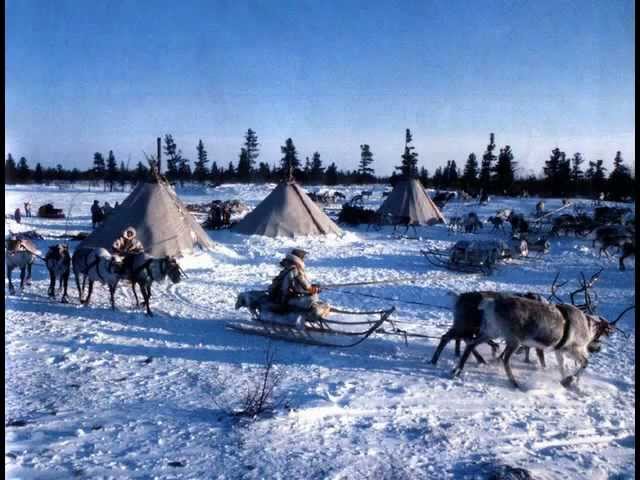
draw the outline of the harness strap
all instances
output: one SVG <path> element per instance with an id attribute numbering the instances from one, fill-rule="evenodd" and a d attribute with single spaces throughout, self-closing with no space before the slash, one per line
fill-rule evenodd
<path id="1" fill-rule="evenodd" d="M 553 350 L 558 350 L 562 348 L 568 340 L 570 327 L 570 322 L 563 316 L 564 319 L 563 334 L 560 340 L 556 345 Z"/>

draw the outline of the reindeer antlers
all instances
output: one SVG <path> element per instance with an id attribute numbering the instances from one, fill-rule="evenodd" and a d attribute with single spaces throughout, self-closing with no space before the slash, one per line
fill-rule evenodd
<path id="1" fill-rule="evenodd" d="M 635 308 L 635 305 L 631 305 L 631 306 L 622 311 L 616 319 L 612 322 L 610 322 L 611 325 L 615 325 L 624 315 L 626 312 L 630 310 Z"/>
<path id="2" fill-rule="evenodd" d="M 589 291 L 598 280 L 603 270 L 602 267 L 599 271 L 592 275 L 588 282 L 587 281 L 583 272 L 581 274 L 580 288 L 570 293 L 571 303 L 579 308 L 584 309 L 590 313 L 594 313 L 594 309 L 592 299 Z M 585 302 L 583 305 L 575 305 L 575 295 L 581 292 L 584 292 Z M 597 293 L 596 295 L 596 301 L 597 299 Z"/>
<path id="3" fill-rule="evenodd" d="M 562 287 L 568 283 L 568 281 L 563 282 L 559 285 L 557 285 L 557 281 L 559 277 L 560 273 L 561 272 L 558 272 L 555 277 L 553 283 L 551 287 L 551 294 L 548 298 L 549 302 L 553 299 L 555 299 L 561 303 L 563 303 L 563 301 L 557 294 L 557 290 Z"/>

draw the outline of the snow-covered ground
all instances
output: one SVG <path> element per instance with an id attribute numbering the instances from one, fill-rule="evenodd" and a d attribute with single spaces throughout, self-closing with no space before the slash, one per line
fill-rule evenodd
<path id="1" fill-rule="evenodd" d="M 97 285 L 91 307 L 79 306 L 75 286 L 69 285 L 72 304 L 64 305 L 47 299 L 48 276 L 40 260 L 34 267 L 34 285 L 12 296 L 5 292 L 5 425 L 5 466 L 7 478 L 280 478 L 284 479 L 447 478 L 486 478 L 491 465 L 502 464 L 525 468 L 539 479 L 623 479 L 635 475 L 635 323 L 631 313 L 619 323 L 631 336 L 614 335 L 592 359 L 576 392 L 562 388 L 553 355 L 548 355 L 546 371 L 517 357 L 511 363 L 526 392 L 512 390 L 499 362 L 483 366 L 470 360 L 461 379 L 450 379 L 455 359 L 450 345 L 435 368 L 429 364 L 438 338 L 409 338 L 408 346 L 401 337 L 375 335 L 354 348 L 340 350 L 274 341 L 276 370 L 284 377 L 276 392 L 281 402 L 273 415 L 253 421 L 237 421 L 220 407 L 233 407 L 260 372 L 269 340 L 226 330 L 225 322 L 249 316 L 233 309 L 237 292 L 266 285 L 278 271 L 278 261 L 293 246 L 309 250 L 308 271 L 314 281 L 323 284 L 417 276 L 414 282 L 325 291 L 323 297 L 335 305 L 358 310 L 396 305 L 397 325 L 412 332 L 439 337 L 451 323 L 451 310 L 452 296 L 446 293 L 481 289 L 534 291 L 546 294 L 557 271 L 575 287 L 580 273 L 591 274 L 605 267 L 597 287 L 599 313 L 610 318 L 635 301 L 635 265 L 632 259 L 626 272 L 617 271 L 617 260 L 599 258 L 587 239 L 553 239 L 551 253 L 538 260 L 520 260 L 501 265 L 491 277 L 439 270 L 427 264 L 419 249 L 448 246 L 465 234 L 449 235 L 445 226 L 419 228 L 419 238 L 395 238 L 389 229 L 346 228 L 343 238 L 268 239 L 215 231 L 209 233 L 219 246 L 214 253 L 182 259 L 188 278 L 176 285 L 155 285 L 152 300 L 153 318 L 133 308 L 131 294 L 122 287 L 116 295 L 118 311 L 110 311 L 107 290 Z M 5 213 L 9 214 L 29 198 L 34 209 L 47 201 L 65 209 L 70 220 L 23 219 L 22 226 L 6 219 L 4 232 L 36 229 L 47 238 L 37 243 L 43 252 L 61 233 L 90 230 L 89 206 L 95 198 L 113 203 L 129 194 L 38 187 L 7 187 Z M 225 185 L 209 192 L 195 187 L 178 191 L 186 204 L 239 197 L 253 208 L 274 186 Z M 483 220 L 505 206 L 529 214 L 538 199 L 498 199 L 483 207 L 453 201 L 443 211 L 450 216 L 475 210 Z M 376 185 L 368 205 L 380 205 L 384 188 Z M 337 187 L 350 197 L 363 187 Z M 560 206 L 560 200 L 547 200 L 548 210 Z M 476 237 L 490 238 L 489 227 Z M 385 301 L 358 293 L 388 297 Z M 434 305 L 429 307 L 402 300 Z"/>

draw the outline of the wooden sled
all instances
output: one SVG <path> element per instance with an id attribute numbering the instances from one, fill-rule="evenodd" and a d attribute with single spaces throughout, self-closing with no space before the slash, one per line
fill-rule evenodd
<path id="1" fill-rule="evenodd" d="M 249 322 L 241 320 L 227 323 L 226 327 L 231 330 L 311 345 L 346 348 L 356 346 L 365 340 L 383 325 L 394 311 L 395 307 L 386 310 L 366 311 L 348 311 L 332 307 L 328 307 L 329 312 L 345 315 L 368 316 L 375 315 L 379 317 L 373 320 L 355 321 L 351 322 L 342 320 L 327 318 L 309 320 L 306 316 L 307 312 L 303 311 L 282 313 L 270 311 L 266 308 L 262 309 L 255 307 L 250 309 L 252 318 Z"/>

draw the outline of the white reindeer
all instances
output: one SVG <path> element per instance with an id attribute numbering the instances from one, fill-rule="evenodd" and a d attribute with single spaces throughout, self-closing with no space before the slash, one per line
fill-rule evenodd
<path id="1" fill-rule="evenodd" d="M 80 303 L 89 304 L 93 288 L 93 283 L 97 281 L 108 286 L 110 293 L 111 308 L 115 310 L 115 301 L 114 297 L 116 288 L 118 283 L 123 277 L 124 271 L 122 259 L 109 253 L 106 249 L 102 248 L 91 249 L 89 248 L 82 248 L 74 252 L 72 259 L 72 263 L 74 275 L 79 294 Z M 83 300 L 84 287 L 87 280 L 89 280 L 89 288 L 87 298 Z M 80 278 L 82 275 L 82 287 L 80 284 Z"/>

